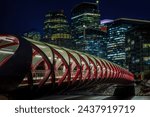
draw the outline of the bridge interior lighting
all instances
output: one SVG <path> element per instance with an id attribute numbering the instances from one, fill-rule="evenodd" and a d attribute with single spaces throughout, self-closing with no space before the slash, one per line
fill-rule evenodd
<path id="1" fill-rule="evenodd" d="M 82 60 L 81 64 L 85 64 Z"/>
<path id="2" fill-rule="evenodd" d="M 60 57 L 58 60 L 59 61 L 61 61 Z"/>
<path id="3" fill-rule="evenodd" d="M 5 54 L 14 54 L 14 52 L 8 51 L 0 50 L 0 53 Z"/>
<path id="4" fill-rule="evenodd" d="M 53 58 L 49 57 L 47 58 L 51 59 Z"/>
<path id="5" fill-rule="evenodd" d="M 91 67 L 93 67 L 93 64 L 90 64 Z"/>
<path id="6" fill-rule="evenodd" d="M 43 57 L 39 55 L 35 55 L 36 58 L 41 58 Z"/>
<path id="7" fill-rule="evenodd" d="M 47 47 L 40 45 L 37 46 L 44 49 Z"/>
<path id="8" fill-rule="evenodd" d="M 1 48 L 1 50 L 6 51 L 13 52 L 13 50 L 9 48 Z"/>
<path id="9" fill-rule="evenodd" d="M 4 41 L 11 42 L 15 42 L 11 39 L 5 38 L 0 38 L 0 41 Z"/>
<path id="10" fill-rule="evenodd" d="M 56 50 L 59 52 L 63 53 L 65 52 L 59 49 Z"/>

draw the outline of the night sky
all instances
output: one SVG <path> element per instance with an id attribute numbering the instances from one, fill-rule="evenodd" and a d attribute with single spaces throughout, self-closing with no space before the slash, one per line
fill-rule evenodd
<path id="1" fill-rule="evenodd" d="M 19 34 L 30 31 L 30 30 L 34 29 L 38 31 L 42 32 L 44 19 L 44 15 L 50 10 L 55 10 L 64 9 L 65 13 L 68 17 L 68 20 L 70 16 L 70 12 L 74 5 L 84 1 L 84 2 L 91 1 L 96 1 L 94 0 L 0 0 L 0 33 L 3 34 Z M 100 3 L 100 7 L 101 19 L 114 19 L 123 17 L 150 20 L 150 0 L 101 0 Z"/>

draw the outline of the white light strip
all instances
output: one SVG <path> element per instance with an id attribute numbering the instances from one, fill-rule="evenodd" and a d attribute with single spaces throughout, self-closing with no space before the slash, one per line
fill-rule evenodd
<path id="1" fill-rule="evenodd" d="M 0 53 L 5 54 L 14 54 L 14 52 L 6 51 L 0 50 Z"/>
<path id="2" fill-rule="evenodd" d="M 43 57 L 39 55 L 35 55 L 35 57 L 40 58 L 41 58 Z"/>
<path id="3" fill-rule="evenodd" d="M 55 49 L 59 52 L 64 53 L 65 51 L 59 49 Z"/>
<path id="4" fill-rule="evenodd" d="M 47 58 L 51 59 L 53 58 L 49 57 Z"/>
<path id="5" fill-rule="evenodd" d="M 37 47 L 45 49 L 46 47 L 41 45 L 37 45 L 35 44 Z"/>
<path id="6" fill-rule="evenodd" d="M 0 38 L 0 42 L 2 39 L 2 41 L 13 42 L 15 42 L 11 39 L 5 38 Z"/>
<path id="7" fill-rule="evenodd" d="M 14 49 L 6 48 L 1 48 L 1 50 L 6 51 L 8 51 L 12 52 L 13 50 Z"/>

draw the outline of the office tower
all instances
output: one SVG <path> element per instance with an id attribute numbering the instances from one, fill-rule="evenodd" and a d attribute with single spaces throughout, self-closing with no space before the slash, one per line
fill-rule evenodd
<path id="1" fill-rule="evenodd" d="M 150 72 L 150 20 L 148 24 L 148 22 L 145 22 L 145 24 L 138 27 L 132 30 L 127 33 L 126 46 L 126 63 L 129 70 L 134 73 L 143 73 Z"/>
<path id="2" fill-rule="evenodd" d="M 59 10 L 61 11 L 52 11 L 48 12 L 45 16 L 44 27 L 44 39 L 47 40 L 47 41 L 52 43 L 55 44 L 62 46 L 66 46 L 66 47 L 68 46 L 64 44 L 66 43 L 67 45 L 67 43 L 71 38 L 70 27 L 66 17 L 63 10 Z"/>
<path id="3" fill-rule="evenodd" d="M 71 17 L 71 21 L 72 31 L 74 38 L 81 39 L 85 38 L 85 34 L 83 33 L 87 33 L 85 31 L 85 29 L 90 28 L 99 28 L 100 15 L 98 7 L 98 4 L 97 3 L 83 2 L 85 3 L 81 3 L 75 6 L 72 10 L 71 15 L 72 15 Z"/>
<path id="4" fill-rule="evenodd" d="M 143 20 L 131 19 L 123 18 L 119 18 L 121 19 L 117 19 L 112 22 L 108 23 L 107 22 L 108 29 L 108 33 L 109 37 L 108 35 L 107 51 L 107 58 L 111 61 L 120 65 L 123 67 L 126 67 L 126 54 L 125 49 L 126 33 L 131 30 L 143 24 L 144 24 Z"/>
<path id="5" fill-rule="evenodd" d="M 101 31 L 98 29 L 88 29 L 90 28 L 86 29 L 86 36 L 85 34 L 86 39 L 84 39 L 78 40 L 77 47 L 76 46 L 77 50 L 85 52 L 89 54 L 104 58 L 106 58 L 106 41 L 105 41 L 107 37 L 107 34 L 106 33 Z"/>
<path id="6" fill-rule="evenodd" d="M 99 2 L 97 1 L 94 3 L 88 2 L 84 2 L 77 5 L 73 8 L 71 13 L 72 15 L 71 19 L 71 23 L 73 39 L 74 40 L 76 44 L 76 48 L 75 49 L 94 55 L 105 58 L 106 56 L 106 51 L 105 53 L 106 48 L 104 42 L 106 39 L 106 33 L 105 33 L 101 31 L 99 26 L 100 24 L 100 17 L 99 6 Z"/>

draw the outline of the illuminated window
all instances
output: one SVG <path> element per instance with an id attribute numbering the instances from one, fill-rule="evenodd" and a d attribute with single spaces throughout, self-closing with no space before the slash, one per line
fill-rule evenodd
<path id="1" fill-rule="evenodd" d="M 131 42 L 131 45 L 135 45 L 133 44 L 135 43 L 133 39 Z"/>
<path id="2" fill-rule="evenodd" d="M 146 61 L 150 61 L 150 56 L 148 57 L 143 57 L 143 60 Z"/>
<path id="3" fill-rule="evenodd" d="M 143 48 L 150 48 L 150 44 L 143 44 Z"/>

